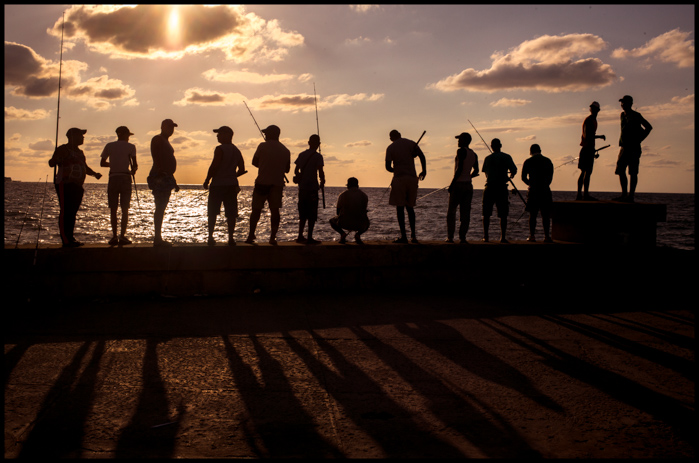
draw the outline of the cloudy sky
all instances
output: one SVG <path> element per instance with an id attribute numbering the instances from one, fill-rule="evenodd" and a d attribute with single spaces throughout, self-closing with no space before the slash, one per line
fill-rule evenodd
<path id="1" fill-rule="evenodd" d="M 136 180 L 143 183 L 151 164 L 149 143 L 166 117 L 179 124 L 171 139 L 179 165 L 175 176 L 180 184 L 202 184 L 217 142 L 213 129 L 228 124 L 251 172 L 240 183 L 251 186 L 257 173 L 250 163 L 261 136 L 245 103 L 261 128 L 274 123 L 282 129 L 281 137 L 296 159 L 317 127 L 316 105 L 328 186 L 343 186 L 350 175 L 359 178 L 360 186 L 386 187 L 391 181 L 383 162 L 391 128 L 416 141 L 425 130 L 421 145 L 429 163 L 424 188 L 443 188 L 452 177 L 457 134 L 467 130 L 475 137 L 472 145 L 482 161 L 489 152 L 471 126 L 469 120 L 488 142 L 497 136 L 520 168 L 534 142 L 559 168 L 555 169 L 554 190 L 576 190 L 577 170 L 573 160 L 579 152 L 581 126 L 593 99 L 601 103 L 598 134 L 605 134 L 611 147 L 601 152 L 592 179 L 592 191 L 619 191 L 619 182 L 613 171 L 618 151 L 620 97 L 633 95 L 635 107 L 655 128 L 644 144 L 638 192 L 694 193 L 694 5 L 517 5 L 355 5 L 137 6 L 5 5 L 5 176 L 24 181 L 42 181 L 53 173 L 47 163 L 56 144 L 59 66 L 62 66 L 58 144 L 64 144 L 68 127 L 88 129 L 83 147 L 90 166 L 97 170 L 103 145 L 116 139 L 115 127 L 126 124 L 134 134 L 141 168 Z M 477 178 L 473 186 L 482 189 L 485 178 Z M 60 45 L 65 11 L 63 58 Z"/>

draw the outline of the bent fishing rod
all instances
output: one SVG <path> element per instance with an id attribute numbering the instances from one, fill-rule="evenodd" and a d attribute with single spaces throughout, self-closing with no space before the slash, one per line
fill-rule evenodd
<path id="1" fill-rule="evenodd" d="M 59 70 L 58 93 L 57 110 L 56 132 L 55 143 L 55 150 L 58 146 L 58 138 L 60 115 L 60 100 L 62 73 L 62 56 L 64 37 L 65 16 L 65 12 L 64 10 L 63 15 L 61 38 L 61 40 Z M 53 175 L 54 183 L 56 183 L 57 170 L 57 166 L 54 164 L 53 171 Z"/>
<path id="2" fill-rule="evenodd" d="M 580 157 L 576 157 L 554 168 L 556 169 L 572 163 L 580 159 L 578 158 Z M 612 145 L 606 145 L 600 148 L 596 149 L 595 150 L 595 158 L 599 158 L 599 151 L 600 151 L 607 148 L 611 146 Z"/>
<path id="3" fill-rule="evenodd" d="M 256 126 L 262 137 L 264 141 L 266 141 L 266 137 L 260 128 L 257 122 L 247 104 L 245 100 L 244 103 Z M 289 182 L 287 177 L 285 173 L 284 176 L 285 183 L 289 183 Z"/>
<path id="4" fill-rule="evenodd" d="M 319 130 L 319 124 L 318 113 L 317 100 L 315 84 L 314 82 L 314 100 L 316 116 L 317 134 L 320 141 Z M 324 208 L 326 207 L 325 196 L 324 186 L 325 185 L 321 186 L 322 197 L 323 207 Z M 323 155 L 322 154 L 321 150 L 321 146 L 319 144 L 318 150 L 319 154 Z"/>
<path id="5" fill-rule="evenodd" d="M 525 205 L 525 209 L 527 205 L 526 201 L 523 197 L 519 191 L 516 187 L 511 177 L 508 175 L 507 177 L 514 190 L 523 202 Z M 487 147 L 491 154 L 493 154 L 493 152 L 489 145 L 488 145 L 475 127 L 471 122 L 469 119 L 468 121 L 480 138 L 485 146 Z"/>
<path id="6" fill-rule="evenodd" d="M 421 135 L 418 140 L 413 147 L 411 151 L 411 155 L 417 147 L 418 147 L 419 143 L 425 134 L 426 133 L 426 129 Z M 383 201 L 383 199 L 385 196 L 386 192 L 390 190 L 391 186 L 391 184 L 389 184 L 389 185 L 383 194 L 380 201 Z"/>

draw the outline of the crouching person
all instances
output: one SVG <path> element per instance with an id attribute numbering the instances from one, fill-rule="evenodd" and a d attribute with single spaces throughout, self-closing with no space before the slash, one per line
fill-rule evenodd
<path id="1" fill-rule="evenodd" d="M 359 189 L 358 180 L 352 176 L 347 182 L 347 190 L 340 194 L 337 201 L 337 215 L 329 220 L 331 227 L 341 235 L 340 242 L 342 244 L 346 243 L 346 238 L 349 234 L 344 230 L 355 231 L 355 242 L 362 245 L 361 234 L 367 231 L 370 224 L 367 213 L 368 197 L 363 191 Z"/>

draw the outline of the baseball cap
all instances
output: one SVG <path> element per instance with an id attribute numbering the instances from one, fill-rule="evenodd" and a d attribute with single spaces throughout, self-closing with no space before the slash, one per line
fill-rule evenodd
<path id="1" fill-rule="evenodd" d="M 358 179 L 354 177 L 350 177 L 347 181 L 347 187 L 359 186 L 358 185 Z"/>
<path id="2" fill-rule="evenodd" d="M 278 135 L 280 134 L 280 130 L 278 126 L 274 125 L 271 125 L 264 129 L 262 129 L 263 134 L 264 133 L 274 134 Z"/>
<path id="3" fill-rule="evenodd" d="M 633 103 L 633 98 L 631 96 L 627 95 L 625 95 L 618 101 L 622 102 L 627 101 L 630 103 Z"/>
<path id="4" fill-rule="evenodd" d="M 462 132 L 462 133 L 454 137 L 457 139 L 466 138 L 471 138 L 471 136 L 470 134 L 466 132 Z"/>
<path id="5" fill-rule="evenodd" d="M 219 133 L 228 133 L 232 135 L 233 134 L 233 130 L 230 127 L 226 126 L 221 126 L 220 128 L 212 130 L 214 131 L 212 132 Z"/>
<path id="6" fill-rule="evenodd" d="M 77 134 L 82 134 L 84 135 L 87 131 L 87 130 L 76 128 L 70 128 L 66 133 L 66 135 L 69 139 L 72 135 Z"/>
<path id="7" fill-rule="evenodd" d="M 166 119 L 162 121 L 161 126 L 169 125 L 174 127 L 178 127 L 178 124 L 174 123 L 172 119 Z"/>
<path id="8" fill-rule="evenodd" d="M 134 135 L 135 134 L 131 133 L 129 129 L 125 126 L 121 126 L 117 128 L 116 131 L 117 134 L 126 133 L 130 135 Z"/>

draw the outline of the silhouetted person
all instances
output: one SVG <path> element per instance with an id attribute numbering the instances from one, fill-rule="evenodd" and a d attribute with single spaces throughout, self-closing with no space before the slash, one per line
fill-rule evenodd
<path id="1" fill-rule="evenodd" d="M 308 143 L 309 148 L 298 155 L 294 173 L 295 183 L 298 183 L 298 195 L 299 229 L 298 236 L 295 242 L 303 244 L 317 244 L 321 242 L 313 239 L 313 233 L 315 224 L 317 220 L 318 203 L 319 201 L 318 190 L 324 187 L 325 181 L 325 176 L 323 168 L 324 164 L 322 155 L 318 151 L 321 142 L 318 135 L 314 134 L 309 137 Z M 308 223 L 308 239 L 304 238 L 303 233 L 307 221 Z"/>
<path id="2" fill-rule="evenodd" d="M 403 138 L 397 130 L 393 130 L 389 133 L 389 137 L 392 142 L 387 148 L 385 162 L 386 170 L 393 173 L 393 178 L 391 184 L 391 190 L 389 198 L 389 205 L 396 206 L 398 222 L 401 236 L 392 242 L 397 243 L 408 243 L 405 224 L 405 209 L 407 209 L 411 233 L 411 242 L 418 243 L 415 233 L 415 218 L 414 207 L 417 199 L 418 179 L 414 162 L 415 156 L 420 159 L 422 170 L 418 178 L 423 181 L 426 176 L 426 159 L 421 149 L 414 141 Z"/>
<path id="3" fill-rule="evenodd" d="M 530 234 L 526 241 L 535 241 L 535 233 L 537 216 L 540 210 L 541 213 L 544 233 L 546 243 L 552 242 L 549 232 L 550 228 L 550 218 L 553 201 L 550 187 L 553 177 L 554 167 L 550 159 L 542 155 L 540 147 L 537 143 L 530 146 L 530 158 L 524 161 L 521 176 L 523 182 L 528 185 L 527 205 L 526 210 L 530 213 L 529 224 Z"/>
<path id="4" fill-rule="evenodd" d="M 246 173 L 243 156 L 239 149 L 232 142 L 234 132 L 229 126 L 223 126 L 212 131 L 217 134 L 217 139 L 220 144 L 215 148 L 212 162 L 208 170 L 206 179 L 203 184 L 204 189 L 209 189 L 207 213 L 208 219 L 208 245 L 215 245 L 215 240 L 213 236 L 217 217 L 220 213 L 221 203 L 224 207 L 228 226 L 228 245 L 236 245 L 234 235 L 238 214 L 238 203 L 237 198 L 240 191 L 238 177 Z"/>
<path id="5" fill-rule="evenodd" d="M 131 177 L 138 169 L 135 144 L 129 143 L 129 139 L 132 134 L 126 126 L 120 126 L 116 130 L 118 140 L 106 144 L 101 155 L 100 167 L 110 167 L 107 192 L 108 196 L 108 205 L 110 209 L 110 217 L 113 236 L 109 242 L 110 246 L 131 244 L 130 240 L 125 237 L 127 228 L 132 188 Z M 117 238 L 118 221 L 117 214 L 119 205 L 121 205 L 122 214 L 121 221 L 120 234 Z"/>
<path id="6" fill-rule="evenodd" d="M 368 201 L 368 197 L 363 191 L 359 189 L 358 180 L 351 176 L 347 181 L 347 189 L 338 196 L 336 212 L 338 214 L 329 220 L 331 227 L 341 235 L 339 243 L 344 244 L 348 234 L 343 230 L 355 231 L 355 242 L 362 245 L 361 234 L 368 230 L 370 223 L 367 213 Z"/>
<path id="7" fill-rule="evenodd" d="M 71 128 L 67 132 L 68 143 L 57 147 L 48 163 L 50 167 L 57 167 L 57 172 L 53 182 L 57 193 L 60 211 L 58 223 L 63 247 L 76 247 L 84 245 L 74 238 L 74 230 L 78 211 L 81 204 L 84 192 L 83 185 L 87 174 L 93 176 L 97 179 L 101 178 L 102 174 L 96 172 L 87 166 L 85 155 L 79 147 L 84 143 L 84 134 L 88 131 L 78 128 Z"/>
<path id="8" fill-rule="evenodd" d="M 448 188 L 449 196 L 447 215 L 447 230 L 448 236 L 446 241 L 452 244 L 456 226 L 456 212 L 457 206 L 460 210 L 460 221 L 459 234 L 461 244 L 467 244 L 466 237 L 470 223 L 471 204 L 473 195 L 473 191 L 472 178 L 479 175 L 478 160 L 476 153 L 469 146 L 472 139 L 470 134 L 465 132 L 455 136 L 458 140 L 458 148 L 455 160 L 454 176 Z"/>
<path id="9" fill-rule="evenodd" d="M 581 148 L 578 163 L 578 167 L 581 171 L 578 181 L 577 195 L 576 200 L 595 200 L 589 193 L 590 178 L 593 170 L 594 160 L 600 155 L 595 152 L 595 139 L 599 138 L 606 141 L 605 135 L 596 135 L 598 125 L 597 120 L 597 115 L 600 110 L 600 104 L 594 100 L 590 105 L 590 114 L 584 121 L 582 127 Z"/>
<path id="10" fill-rule="evenodd" d="M 509 194 L 507 186 L 508 182 L 508 176 L 513 179 L 517 172 L 517 169 L 511 156 L 507 153 L 501 152 L 501 141 L 496 138 L 491 141 L 491 146 L 493 153 L 487 156 L 483 163 L 482 170 L 486 175 L 487 180 L 484 188 L 482 204 L 483 209 L 484 241 L 489 242 L 489 231 L 490 219 L 493 209 L 493 205 L 497 206 L 497 212 L 500 219 L 501 236 L 500 243 L 508 243 L 506 238 L 507 224 L 507 219 L 509 212 Z"/>
<path id="11" fill-rule="evenodd" d="M 172 190 L 179 191 L 179 187 L 174 177 L 176 169 L 176 159 L 174 155 L 174 150 L 169 141 L 169 137 L 174 133 L 174 128 L 179 126 L 170 119 L 164 119 L 161 124 L 161 132 L 152 138 L 150 147 L 153 163 L 150 173 L 147 179 L 149 187 L 153 193 L 155 205 L 154 220 L 154 246 L 172 246 L 170 243 L 162 239 L 162 225 L 164 218 L 164 214 L 171 195 Z"/>
<path id="12" fill-rule="evenodd" d="M 622 193 L 620 197 L 614 199 L 618 201 L 633 202 L 638 179 L 639 168 L 641 153 L 641 144 L 652 130 L 652 126 L 637 112 L 631 109 L 633 102 L 633 97 L 626 95 L 620 100 L 623 111 L 620 115 L 621 129 L 619 142 L 620 150 L 615 172 L 619 176 Z M 629 172 L 630 182 L 630 186 L 626 174 L 627 167 Z"/>
<path id="13" fill-rule="evenodd" d="M 276 236 L 280 222 L 280 209 L 282 205 L 282 201 L 285 178 L 285 173 L 290 172 L 290 151 L 279 141 L 280 129 L 274 124 L 261 131 L 265 134 L 265 141 L 258 146 L 252 160 L 253 166 L 258 167 L 258 175 L 255 181 L 252 200 L 252 209 L 250 219 L 250 228 L 246 243 L 252 244 L 256 241 L 255 232 L 265 201 L 269 205 L 271 220 L 271 231 L 269 243 L 273 245 L 277 245 Z"/>

